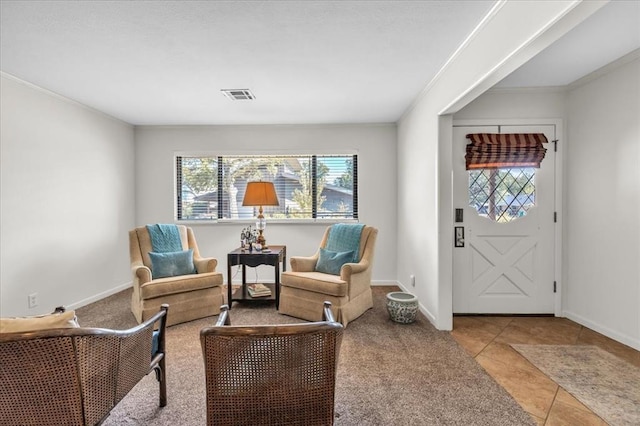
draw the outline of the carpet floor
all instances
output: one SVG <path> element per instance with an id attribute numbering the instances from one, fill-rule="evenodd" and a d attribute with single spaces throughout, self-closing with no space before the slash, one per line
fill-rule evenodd
<path id="1" fill-rule="evenodd" d="M 511 344 L 513 348 L 520 353 L 539 369 L 612 426 L 634 426 L 640 424 L 640 368 L 633 365 L 595 346 L 589 345 L 535 345 Z"/>
<path id="2" fill-rule="evenodd" d="M 373 287 L 374 307 L 346 327 L 341 348 L 336 389 L 335 425 L 536 425 L 533 420 L 454 340 L 448 332 L 438 331 L 420 313 L 415 323 L 404 325 L 391 321 L 386 311 L 385 296 L 388 291 L 397 291 L 396 287 Z M 146 376 L 114 409 L 104 425 L 204 425 L 206 421 L 204 370 L 199 339 L 199 329 L 214 324 L 216 316 L 169 327 L 167 331 L 167 381 L 168 405 L 163 408 L 158 408 L 158 386 L 153 374 Z M 76 310 L 80 324 L 84 326 L 123 329 L 136 324 L 129 310 L 130 289 Z M 278 314 L 272 304 L 235 304 L 230 312 L 233 325 L 295 323 L 301 320 Z"/>

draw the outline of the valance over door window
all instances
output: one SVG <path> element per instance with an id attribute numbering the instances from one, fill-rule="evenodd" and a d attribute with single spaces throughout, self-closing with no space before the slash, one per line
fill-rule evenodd
<path id="1" fill-rule="evenodd" d="M 466 148 L 466 170 L 481 169 L 492 169 L 518 167 L 522 168 L 529 167 L 539 168 L 546 152 L 543 143 L 549 142 L 543 133 L 513 134 L 502 134 L 481 133 L 465 135 L 471 141 Z"/>

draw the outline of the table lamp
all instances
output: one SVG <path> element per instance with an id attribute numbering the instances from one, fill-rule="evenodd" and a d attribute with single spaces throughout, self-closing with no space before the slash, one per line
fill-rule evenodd
<path id="1" fill-rule="evenodd" d="M 256 228 L 258 229 L 259 235 L 256 242 L 264 248 L 267 248 L 265 237 L 263 236 L 263 232 L 266 226 L 266 221 L 263 215 L 263 206 L 280 206 L 273 182 L 253 181 L 255 182 L 248 182 L 245 193 L 242 205 L 245 206 L 259 206 L 259 213 L 257 217 Z"/>

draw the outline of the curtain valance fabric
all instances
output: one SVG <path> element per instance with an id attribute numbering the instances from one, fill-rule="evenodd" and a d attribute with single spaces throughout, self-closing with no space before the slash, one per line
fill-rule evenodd
<path id="1" fill-rule="evenodd" d="M 549 142 L 543 133 L 516 134 L 502 134 L 480 133 L 465 135 L 471 141 L 466 148 L 466 169 L 492 169 L 512 167 L 532 167 L 539 168 L 547 150 L 541 144 Z"/>

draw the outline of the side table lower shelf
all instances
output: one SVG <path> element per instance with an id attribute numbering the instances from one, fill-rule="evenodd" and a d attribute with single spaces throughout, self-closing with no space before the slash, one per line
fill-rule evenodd
<path id="1" fill-rule="evenodd" d="M 260 283 L 268 287 L 271 291 L 271 295 L 258 297 L 253 297 L 249 294 L 248 287 L 255 283 L 246 283 L 246 285 L 233 285 L 231 293 L 232 295 L 231 299 L 234 301 L 253 301 L 257 302 L 264 301 L 272 301 L 276 300 L 276 285 L 273 283 Z"/>
<path id="2" fill-rule="evenodd" d="M 256 252 L 252 252 L 238 248 L 227 254 L 227 297 L 229 309 L 231 309 L 233 301 L 239 301 L 262 302 L 275 300 L 277 310 L 279 306 L 280 280 L 280 265 L 282 262 L 282 270 L 286 272 L 286 246 L 270 246 L 268 251 Z M 270 265 L 274 267 L 275 277 L 274 283 L 265 283 L 263 284 L 271 289 L 271 296 L 255 297 L 251 297 L 246 287 L 253 283 L 247 283 L 246 276 L 246 267 L 258 267 L 260 265 Z M 242 269 L 242 285 L 234 287 L 232 284 L 232 266 L 241 265 Z"/>

